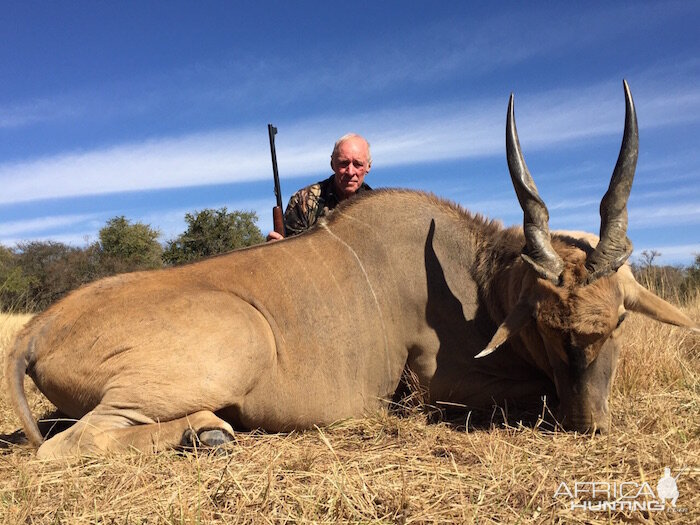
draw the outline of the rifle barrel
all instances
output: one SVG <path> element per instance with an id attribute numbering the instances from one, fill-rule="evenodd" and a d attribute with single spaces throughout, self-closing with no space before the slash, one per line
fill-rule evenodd
<path id="1" fill-rule="evenodd" d="M 269 137 L 274 181 L 274 190 L 277 205 L 273 209 L 273 227 L 276 232 L 283 236 L 286 235 L 282 207 L 282 200 L 280 184 L 278 170 L 274 137 L 277 132 L 277 128 L 271 124 L 268 124 L 268 133 Z"/>
<path id="2" fill-rule="evenodd" d="M 274 191 L 276 196 L 277 206 L 281 208 L 282 204 L 281 192 L 279 178 L 277 161 L 276 154 L 275 141 L 274 137 L 277 132 L 277 128 L 271 124 L 268 124 L 268 130 L 270 145 L 272 164 L 273 169 L 274 185 Z"/>

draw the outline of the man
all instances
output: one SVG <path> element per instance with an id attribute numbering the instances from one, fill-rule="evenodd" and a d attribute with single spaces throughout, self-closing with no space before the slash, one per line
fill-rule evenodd
<path id="1" fill-rule="evenodd" d="M 335 143 L 330 164 L 334 174 L 327 179 L 306 187 L 298 191 L 292 196 L 286 209 L 284 218 L 287 236 L 292 236 L 303 232 L 311 227 L 322 217 L 334 209 L 340 202 L 357 194 L 371 189 L 364 181 L 365 176 L 370 172 L 372 162 L 369 143 L 359 135 L 352 133 L 343 136 Z M 268 234 L 267 241 L 280 240 L 283 236 L 273 231 Z"/>

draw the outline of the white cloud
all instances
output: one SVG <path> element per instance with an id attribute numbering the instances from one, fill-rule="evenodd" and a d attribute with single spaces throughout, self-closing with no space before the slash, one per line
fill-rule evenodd
<path id="1" fill-rule="evenodd" d="M 43 199 L 259 180 L 268 178 L 270 171 L 269 149 L 264 129 L 245 128 L 164 138 L 84 152 L 72 152 L 44 158 L 0 165 L 0 204 Z M 281 176 L 286 177 L 323 173 L 327 169 L 330 148 L 340 128 L 360 131 L 371 139 L 375 164 L 384 167 L 450 159 L 503 155 L 503 131 L 506 100 L 482 100 L 467 104 L 443 104 L 395 109 L 353 116 L 315 118 L 281 125 L 277 141 Z M 622 89 L 607 83 L 571 92 L 547 93 L 526 97 L 516 108 L 524 152 L 548 148 L 561 143 L 603 135 L 621 135 L 623 118 Z M 698 100 L 693 106 L 678 105 L 677 91 L 648 93 L 643 96 L 646 117 L 641 126 L 663 126 L 677 121 L 700 120 L 700 87 L 686 89 L 686 100 Z"/>
<path id="2" fill-rule="evenodd" d="M 694 202 L 676 202 L 672 204 L 659 206 L 650 205 L 648 206 L 634 206 L 629 209 L 630 222 L 636 227 L 649 226 L 669 226 L 692 225 L 700 225 L 700 207 L 696 201 Z"/>
<path id="3" fill-rule="evenodd" d="M 671 245 L 662 246 L 656 245 L 651 246 L 647 245 L 635 247 L 632 259 L 634 260 L 644 251 L 649 251 L 653 250 L 661 253 L 655 261 L 656 264 L 674 264 L 678 263 L 687 264 L 691 262 L 693 254 L 700 254 L 700 243 L 693 244 Z"/>
<path id="4" fill-rule="evenodd" d="M 0 231 L 3 237 L 20 235 L 24 233 L 32 233 L 43 232 L 59 228 L 63 228 L 95 219 L 97 214 L 79 214 L 77 215 L 61 215 L 38 217 L 26 220 L 20 220 L 0 222 Z"/>
<path id="5" fill-rule="evenodd" d="M 71 105 L 64 100 L 36 99 L 31 101 L 8 106 L 0 107 L 0 129 L 8 129 L 21 127 L 36 123 L 59 119 L 71 116 L 76 116 L 79 112 Z"/>

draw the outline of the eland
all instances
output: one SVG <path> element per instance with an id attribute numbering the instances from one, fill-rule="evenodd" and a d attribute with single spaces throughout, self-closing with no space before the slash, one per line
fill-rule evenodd
<path id="1" fill-rule="evenodd" d="M 556 417 L 565 428 L 585 432 L 609 430 L 609 397 L 622 344 L 619 328 L 628 310 L 639 312 L 655 320 L 699 331 L 697 324 L 677 309 L 637 284 L 626 262 L 633 248 L 627 237 L 627 204 L 638 156 L 638 131 L 633 99 L 625 82 L 626 118 L 619 158 L 601 205 L 600 234 L 550 232 L 548 211 L 525 164 L 516 131 L 512 94 L 507 114 L 506 147 L 510 174 L 524 217 L 523 228 L 507 228 L 427 193 L 385 189 L 349 200 L 307 233 L 272 244 L 244 249 L 180 267 L 113 276 L 78 289 L 31 320 L 8 349 L 5 374 L 13 407 L 40 458 L 125 450 L 162 450 L 190 442 L 213 446 L 229 441 L 237 428 L 288 431 L 328 424 L 341 418 L 360 417 L 391 400 L 406 369 L 412 372 L 432 403 L 457 403 L 470 407 L 487 407 L 510 400 L 537 399 L 546 393 L 557 397 Z M 60 411 L 78 422 L 45 441 L 32 415 L 22 385 L 26 373 Z"/>

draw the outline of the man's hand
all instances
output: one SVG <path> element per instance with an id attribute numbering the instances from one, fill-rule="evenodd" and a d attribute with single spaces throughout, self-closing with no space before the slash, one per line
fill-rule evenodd
<path id="1" fill-rule="evenodd" d="M 274 231 L 272 231 L 268 233 L 266 240 L 268 242 L 272 242 L 284 239 L 284 236 Z"/>

